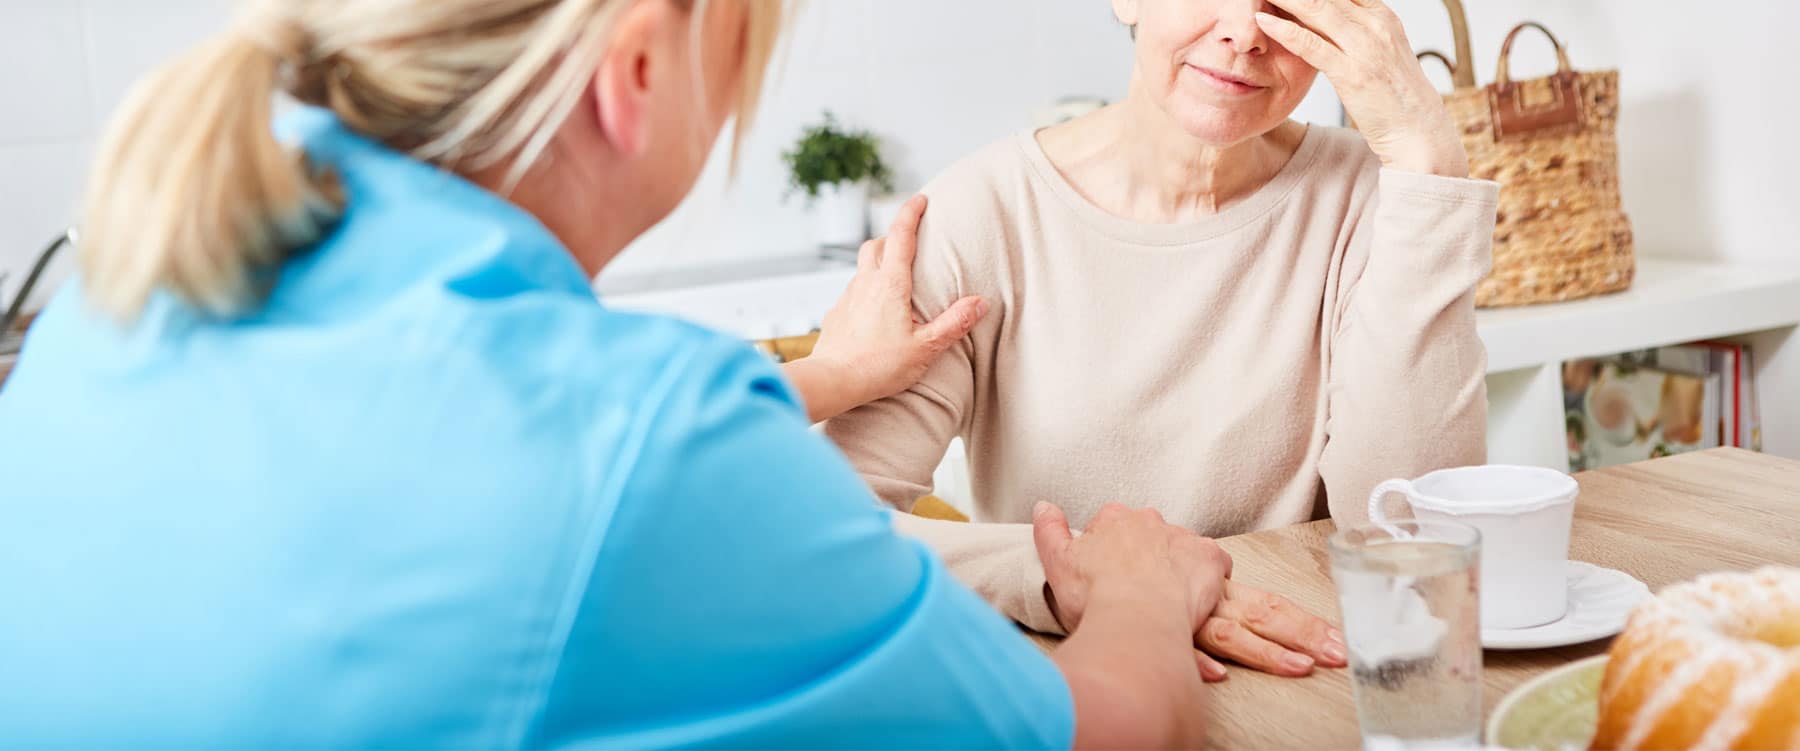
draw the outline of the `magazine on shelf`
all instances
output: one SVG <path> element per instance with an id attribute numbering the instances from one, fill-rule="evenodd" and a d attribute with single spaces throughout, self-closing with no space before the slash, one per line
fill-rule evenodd
<path id="1" fill-rule="evenodd" d="M 1743 346 L 1717 342 L 1698 342 L 1692 344 L 1660 348 L 1651 352 L 1651 356 L 1657 366 L 1700 374 L 1718 374 L 1720 381 L 1719 446 L 1745 446 L 1742 435 L 1743 409 L 1739 386 Z"/>
<path id="2" fill-rule="evenodd" d="M 1748 346 L 1730 342 L 1701 342 L 1626 353 L 1609 358 L 1565 362 L 1563 372 L 1566 439 L 1571 470 L 1578 471 L 1724 445 L 1761 450 L 1761 435 L 1754 379 L 1754 359 Z"/>
<path id="3" fill-rule="evenodd" d="M 1752 350 L 1748 347 L 1743 347 L 1740 362 L 1742 369 L 1742 374 L 1739 382 L 1740 396 L 1744 404 L 1744 432 L 1746 443 L 1741 447 L 1754 451 L 1761 452 L 1763 448 L 1760 417 L 1758 391 L 1755 385 L 1754 368 L 1755 358 Z"/>
<path id="4" fill-rule="evenodd" d="M 1668 347 L 1653 351 L 1659 364 L 1679 363 L 1685 367 L 1698 361 L 1700 351 L 1710 354 L 1709 371 L 1720 374 L 1723 382 L 1721 417 L 1725 424 L 1721 444 L 1761 452 L 1761 429 L 1754 375 L 1754 359 L 1752 351 L 1746 344 L 1710 341 L 1674 347 Z"/>
<path id="5" fill-rule="evenodd" d="M 1570 468 L 1577 471 L 1634 462 L 1720 446 L 1721 375 L 1714 373 L 1698 373 L 1622 360 L 1568 362 L 1564 368 L 1566 420 Z"/>

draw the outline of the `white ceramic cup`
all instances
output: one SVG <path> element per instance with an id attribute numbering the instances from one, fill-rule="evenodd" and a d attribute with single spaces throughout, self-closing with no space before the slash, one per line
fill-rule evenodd
<path id="1" fill-rule="evenodd" d="M 1577 482 L 1565 473 L 1541 468 L 1500 465 L 1486 465 L 1440 470 L 1414 480 L 1390 480 L 1377 485 L 1369 500 L 1369 517 L 1376 525 L 1389 522 L 1380 506 L 1389 493 L 1404 495 L 1417 519 L 1460 522 L 1478 529 L 1481 535 L 1480 590 L 1480 622 L 1484 629 L 1513 629 L 1540 626 L 1560 619 L 1567 611 L 1567 558 L 1574 503 L 1579 490 Z"/>

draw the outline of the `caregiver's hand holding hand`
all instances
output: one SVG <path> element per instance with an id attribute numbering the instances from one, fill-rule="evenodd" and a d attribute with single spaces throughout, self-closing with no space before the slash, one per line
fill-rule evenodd
<path id="1" fill-rule="evenodd" d="M 823 421 L 859 405 L 905 391 L 922 378 L 933 361 L 961 338 L 986 314 L 989 305 L 977 296 L 958 300 L 930 323 L 915 319 L 911 296 L 918 227 L 926 207 L 926 198 L 919 194 L 905 203 L 886 236 L 866 242 L 859 251 L 857 272 L 845 292 L 825 317 L 813 354 L 785 366 L 787 376 L 801 394 L 813 422 Z"/>
<path id="2" fill-rule="evenodd" d="M 1212 540 L 1165 522 L 1157 511 L 1108 504 L 1091 519 L 1080 537 L 1073 536 L 1062 510 L 1044 502 L 1034 509 L 1034 538 L 1050 582 L 1083 603 L 1084 615 L 1079 624 L 1069 624 L 1070 637 L 1052 654 L 1084 714 L 1076 726 L 1076 748 L 1092 747 L 1100 742 L 1118 748 L 1200 747 L 1205 715 L 1203 681 L 1187 658 L 1195 626 L 1209 618 L 1221 601 L 1232 565 L 1229 556 Z"/>
<path id="3" fill-rule="evenodd" d="M 1341 667 L 1348 663 L 1342 634 L 1329 623 L 1301 609 L 1284 598 L 1225 579 L 1211 607 L 1191 612 L 1190 638 L 1200 673 L 1207 681 L 1224 680 L 1227 671 L 1215 658 L 1224 658 L 1267 673 L 1296 677 L 1310 674 L 1315 666 Z M 1059 538 L 1067 534 L 1067 523 L 1060 510 L 1036 518 L 1038 552 L 1044 566 L 1052 609 L 1063 627 L 1073 633 L 1092 608 L 1093 588 L 1071 566 Z M 1191 581 L 1191 587 L 1211 588 L 1214 575 L 1230 576 L 1229 558 L 1224 572 L 1215 573 L 1205 555 L 1190 553 L 1170 556 L 1165 572 Z M 1216 544 L 1186 529 L 1164 524 L 1172 546 L 1179 549 L 1201 542 L 1216 549 Z M 1089 531 L 1107 514 L 1105 510 L 1090 523 Z"/>
<path id="4" fill-rule="evenodd" d="M 1386 168 L 1458 178 L 1469 176 L 1468 158 L 1441 98 L 1419 64 L 1397 15 L 1382 0 L 1270 0 L 1270 4 L 1292 15 L 1293 21 L 1264 11 L 1255 15 L 1260 28 L 1274 40 L 1326 75 L 1340 97 L 1347 112 Z"/>

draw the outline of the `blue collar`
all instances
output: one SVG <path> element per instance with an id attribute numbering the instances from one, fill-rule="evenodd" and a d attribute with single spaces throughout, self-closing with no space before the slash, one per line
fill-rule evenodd
<path id="1" fill-rule="evenodd" d="M 283 115 L 275 126 L 280 139 L 301 146 L 315 167 L 334 171 L 347 191 L 348 203 L 339 224 L 316 246 L 298 252 L 286 263 L 263 316 L 317 318 L 323 310 L 365 309 L 422 286 L 436 287 L 462 297 L 493 298 L 534 291 L 575 294 L 593 299 L 591 282 L 565 247 L 533 216 L 502 198 L 446 170 L 422 162 L 352 132 L 330 110 L 302 108 Z"/>

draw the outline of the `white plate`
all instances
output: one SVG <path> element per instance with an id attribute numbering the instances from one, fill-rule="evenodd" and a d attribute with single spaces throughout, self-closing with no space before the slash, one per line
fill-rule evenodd
<path id="1" fill-rule="evenodd" d="M 1562 619 L 1541 626 L 1517 629 L 1483 629 L 1481 637 L 1484 648 L 1500 650 L 1536 649 L 1576 644 L 1612 636 L 1621 631 L 1632 609 L 1650 596 L 1648 586 L 1624 572 L 1571 560 L 1568 564 L 1568 610 Z"/>
<path id="2" fill-rule="evenodd" d="M 1594 738 L 1598 720 L 1598 697 L 1608 655 L 1598 655 L 1547 671 L 1507 693 L 1489 717 L 1485 737 L 1489 746 L 1508 749 L 1587 749 Z"/>

